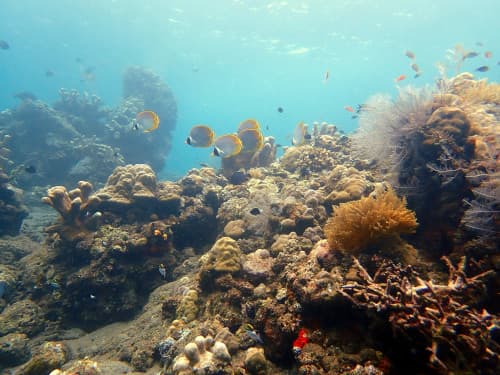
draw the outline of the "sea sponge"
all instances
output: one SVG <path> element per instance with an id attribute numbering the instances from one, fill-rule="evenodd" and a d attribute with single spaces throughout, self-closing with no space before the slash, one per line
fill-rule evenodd
<path id="1" fill-rule="evenodd" d="M 389 189 L 373 197 L 364 197 L 359 200 L 341 204 L 334 207 L 333 215 L 323 228 L 331 249 L 341 250 L 358 253 L 383 240 L 398 238 L 400 233 L 413 233 L 417 225 L 415 213 L 406 208 L 406 199 L 399 199 L 393 189 Z"/>

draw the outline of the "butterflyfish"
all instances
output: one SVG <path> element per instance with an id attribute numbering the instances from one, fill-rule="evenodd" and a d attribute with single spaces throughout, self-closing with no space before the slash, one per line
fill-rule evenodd
<path id="1" fill-rule="evenodd" d="M 260 125 L 258 121 L 254 119 L 248 119 L 243 121 L 239 124 L 237 132 L 239 133 L 247 129 L 259 129 L 260 127 Z"/>
<path id="2" fill-rule="evenodd" d="M 205 125 L 197 125 L 192 127 L 186 141 L 187 144 L 194 147 L 209 147 L 214 143 L 215 134 L 213 130 L 209 127 Z"/>
<path id="3" fill-rule="evenodd" d="M 248 153 L 252 153 L 257 151 L 262 148 L 264 142 L 264 138 L 260 130 L 256 129 L 247 129 L 238 133 L 238 138 L 241 140 L 243 147 L 241 152 Z"/>
<path id="4" fill-rule="evenodd" d="M 293 134 L 292 141 L 292 145 L 297 146 L 301 145 L 304 143 L 307 130 L 307 128 L 304 122 L 299 122 L 296 126 Z"/>
<path id="5" fill-rule="evenodd" d="M 160 121 L 159 117 L 158 116 L 155 112 L 151 111 L 143 111 L 139 113 L 138 113 L 136 117 L 136 121 L 144 128 L 145 128 L 144 133 L 148 133 L 153 131 L 157 129 L 159 125 Z"/>
<path id="6" fill-rule="evenodd" d="M 240 139 L 236 135 L 232 134 L 226 134 L 228 135 L 223 135 L 219 137 L 215 140 L 214 145 L 213 155 L 218 156 L 222 158 L 226 158 L 237 155 L 242 151 L 243 145 Z"/>

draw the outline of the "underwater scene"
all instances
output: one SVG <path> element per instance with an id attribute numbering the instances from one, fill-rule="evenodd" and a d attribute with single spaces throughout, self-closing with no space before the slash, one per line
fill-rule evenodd
<path id="1" fill-rule="evenodd" d="M 500 374 L 500 43 L 500 1 L 405 0 L 1 0 L 0 23 L 0 375 L 397 375 Z"/>

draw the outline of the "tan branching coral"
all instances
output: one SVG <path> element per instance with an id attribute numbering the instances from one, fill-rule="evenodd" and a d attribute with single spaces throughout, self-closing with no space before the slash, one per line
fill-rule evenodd
<path id="1" fill-rule="evenodd" d="M 78 181 L 78 187 L 68 192 L 64 186 L 55 186 L 48 189 L 47 196 L 42 198 L 42 202 L 52 206 L 61 216 L 64 224 L 73 224 L 78 225 L 79 216 L 84 212 L 95 208 L 100 204 L 100 200 L 96 195 L 91 195 L 93 187 L 91 183 L 86 181 Z"/>
<path id="2" fill-rule="evenodd" d="M 324 230 L 331 249 L 347 251 L 357 253 L 384 240 L 398 238 L 400 233 L 413 233 L 417 225 L 415 213 L 406 208 L 406 199 L 399 199 L 392 189 L 388 190 L 375 197 L 364 197 L 359 200 L 341 204 L 335 207 L 333 215 L 326 224 Z"/>

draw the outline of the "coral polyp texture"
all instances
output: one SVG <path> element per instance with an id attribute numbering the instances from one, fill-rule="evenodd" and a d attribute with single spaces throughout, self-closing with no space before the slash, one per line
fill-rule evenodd
<path id="1" fill-rule="evenodd" d="M 380 242 L 398 238 L 400 234 L 414 233 L 417 226 L 417 221 L 414 212 L 406 208 L 406 200 L 398 197 L 391 187 L 387 191 L 379 193 L 374 197 L 364 197 L 356 201 L 341 204 L 334 208 L 333 215 L 325 225 L 325 234 L 332 249 L 343 250 L 354 253 L 358 253 L 373 245 L 380 245 Z"/>

